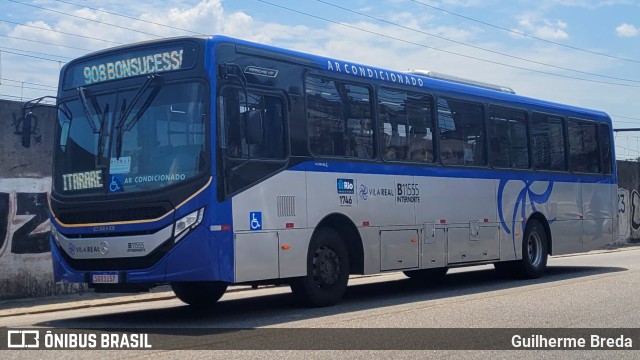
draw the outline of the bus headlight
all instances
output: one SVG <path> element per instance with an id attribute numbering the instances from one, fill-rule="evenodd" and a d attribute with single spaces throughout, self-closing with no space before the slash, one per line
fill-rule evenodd
<path id="1" fill-rule="evenodd" d="M 176 221 L 174 229 L 174 237 L 176 243 L 183 238 L 188 232 L 196 227 L 202 222 L 204 213 L 204 208 L 202 208 L 189 214 Z"/>
<path id="2" fill-rule="evenodd" d="M 59 247 L 60 245 L 59 238 L 57 229 L 55 227 L 52 223 L 50 227 L 51 234 L 55 242 Z"/>

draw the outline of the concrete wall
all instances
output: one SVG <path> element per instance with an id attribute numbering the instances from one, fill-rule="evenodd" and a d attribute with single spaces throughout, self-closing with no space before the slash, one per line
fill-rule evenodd
<path id="1" fill-rule="evenodd" d="M 76 291 L 79 287 L 59 285 L 53 283 L 49 240 L 50 228 L 48 217 L 48 203 L 47 199 L 51 185 L 51 164 L 55 115 L 54 107 L 38 108 L 33 112 L 37 119 L 37 124 L 31 137 L 31 148 L 22 148 L 20 136 L 15 134 L 16 125 L 19 129 L 23 103 L 19 102 L 0 100 L 0 299 L 37 296 Z"/>
<path id="2" fill-rule="evenodd" d="M 618 171 L 618 207 L 619 217 L 620 241 L 640 241 L 640 162 L 633 161 L 617 161 Z"/>

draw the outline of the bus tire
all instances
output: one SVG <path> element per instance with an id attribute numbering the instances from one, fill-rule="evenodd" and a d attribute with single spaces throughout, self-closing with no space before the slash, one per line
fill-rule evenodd
<path id="1" fill-rule="evenodd" d="M 423 282 L 438 283 L 444 281 L 446 275 L 448 271 L 448 268 L 442 267 L 443 268 L 424 269 L 408 271 L 404 271 L 403 274 L 412 280 Z"/>
<path id="2" fill-rule="evenodd" d="M 173 291 L 180 300 L 189 305 L 197 307 L 206 307 L 213 306 L 224 294 L 227 288 L 226 284 L 218 282 L 175 282 L 170 284 Z"/>
<path id="3" fill-rule="evenodd" d="M 499 278 L 505 278 L 503 279 L 514 277 L 514 269 L 515 265 L 516 265 L 514 261 L 502 261 L 504 262 L 500 262 L 494 263 L 494 267 L 497 274 Z"/>
<path id="4" fill-rule="evenodd" d="M 314 307 L 322 307 L 334 305 L 340 301 L 346 291 L 349 277 L 349 257 L 347 248 L 339 234 L 332 228 L 324 227 L 318 229 L 312 238 L 309 247 L 307 259 L 307 275 L 293 280 L 290 285 L 295 298 L 304 305 Z"/>
<path id="5" fill-rule="evenodd" d="M 523 279 L 531 279 L 540 278 L 546 269 L 548 254 L 548 240 L 547 235 L 542 225 L 536 220 L 530 220 L 525 229 L 522 245 L 522 259 L 513 263 L 513 270 L 515 277 Z"/>

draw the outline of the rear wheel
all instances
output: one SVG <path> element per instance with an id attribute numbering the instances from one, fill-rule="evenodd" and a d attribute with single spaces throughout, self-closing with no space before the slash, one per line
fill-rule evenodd
<path id="1" fill-rule="evenodd" d="M 333 305 L 340 301 L 346 291 L 349 275 L 349 258 L 347 249 L 340 236 L 336 231 L 330 228 L 320 228 L 315 233 L 310 243 L 307 260 L 307 275 L 293 280 L 291 284 L 291 288 L 294 295 L 300 302 L 308 306 L 320 307 Z"/>
<path id="2" fill-rule="evenodd" d="M 498 273 L 502 275 L 523 279 L 531 279 L 540 278 L 546 269 L 548 254 L 548 240 L 546 232 L 541 224 L 536 220 L 532 220 L 527 223 L 522 244 L 522 259 L 515 261 L 504 262 L 494 264 Z"/>
<path id="3" fill-rule="evenodd" d="M 217 282 L 177 282 L 171 284 L 172 289 L 177 297 L 182 301 L 187 304 L 198 307 L 205 307 L 212 306 L 222 297 L 226 290 L 227 286 L 226 284 Z"/>
<path id="4" fill-rule="evenodd" d="M 444 268 L 424 269 L 419 270 L 407 271 L 403 272 L 405 276 L 409 277 L 410 279 L 422 282 L 428 282 L 435 283 L 444 281 L 446 273 L 448 272 L 448 268 Z"/>

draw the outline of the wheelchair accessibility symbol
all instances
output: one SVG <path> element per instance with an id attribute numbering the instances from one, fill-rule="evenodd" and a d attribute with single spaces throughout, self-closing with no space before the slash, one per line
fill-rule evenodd
<path id="1" fill-rule="evenodd" d="M 254 231 L 258 230 L 262 230 L 262 213 L 260 212 L 250 212 L 250 230 Z"/>
<path id="2" fill-rule="evenodd" d="M 123 190 L 122 183 L 122 179 L 120 176 L 116 175 L 112 175 L 110 178 L 109 187 L 109 191 L 112 192 L 120 192 Z"/>

